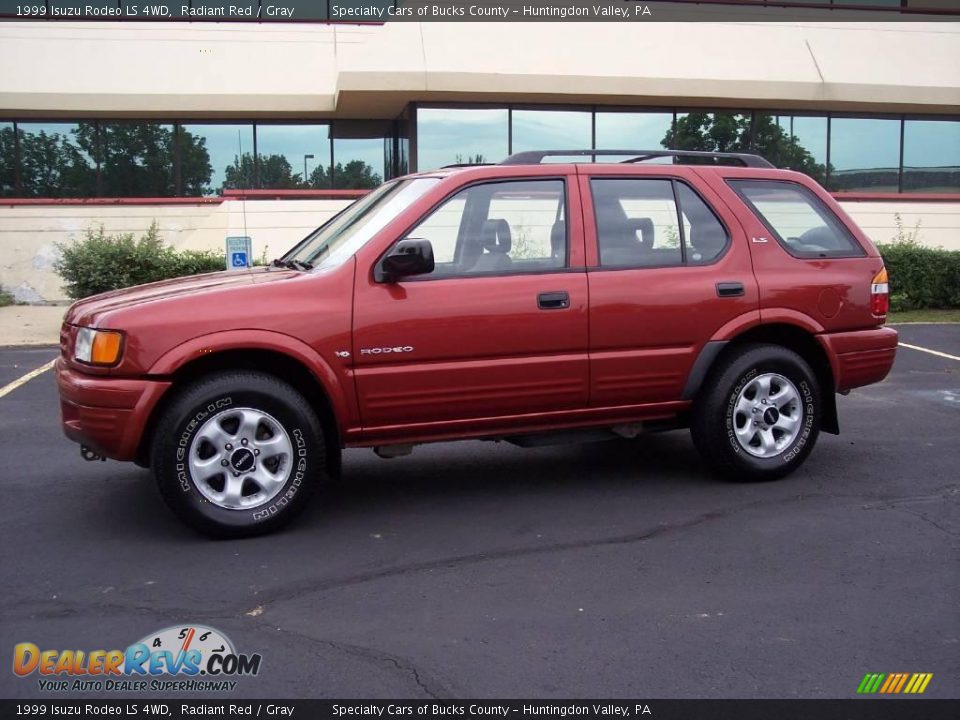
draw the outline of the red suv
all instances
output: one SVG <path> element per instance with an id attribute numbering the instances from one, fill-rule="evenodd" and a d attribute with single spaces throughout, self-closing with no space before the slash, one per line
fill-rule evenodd
<path id="1" fill-rule="evenodd" d="M 503 439 L 522 445 L 595 439 L 689 426 L 696 446 L 711 467 L 736 480 L 767 480 L 785 475 L 803 463 L 821 431 L 839 432 L 835 394 L 884 379 L 894 360 L 898 334 L 884 326 L 889 289 L 882 260 L 874 246 L 815 181 L 751 155 L 660 151 L 584 151 L 520 153 L 498 165 L 447 168 L 388 181 L 335 216 L 269 267 L 183 278 L 100 295 L 72 305 L 63 326 L 57 371 L 63 426 L 88 459 L 108 457 L 151 467 L 166 503 L 188 524 L 210 535 L 237 536 L 269 531 L 292 519 L 324 476 L 338 471 L 341 447 L 372 447 L 384 458 L 408 453 L 418 443 L 468 438 Z M 620 162 L 590 162 L 611 155 Z"/>

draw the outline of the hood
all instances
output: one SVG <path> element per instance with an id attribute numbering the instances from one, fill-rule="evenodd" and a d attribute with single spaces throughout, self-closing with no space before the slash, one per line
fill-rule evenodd
<path id="1" fill-rule="evenodd" d="M 96 327 L 98 318 L 106 313 L 187 295 L 194 295 L 200 298 L 205 293 L 230 287 L 274 282 L 288 279 L 303 274 L 297 271 L 274 268 L 257 268 L 249 271 L 224 271 L 166 280 L 103 293 L 76 302 L 68 310 L 65 316 L 65 323 Z"/>

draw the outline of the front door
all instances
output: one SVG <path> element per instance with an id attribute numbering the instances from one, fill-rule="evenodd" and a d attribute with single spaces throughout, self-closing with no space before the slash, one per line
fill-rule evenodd
<path id="1" fill-rule="evenodd" d="M 437 265 L 432 273 L 388 283 L 374 281 L 373 266 L 358 267 L 354 301 L 353 360 L 364 437 L 389 437 L 391 429 L 421 425 L 425 436 L 456 436 L 458 423 L 473 430 L 496 429 L 530 419 L 518 417 L 585 409 L 588 401 L 588 301 L 577 190 L 563 176 L 476 183 L 451 195 L 404 236 L 430 240 Z"/>

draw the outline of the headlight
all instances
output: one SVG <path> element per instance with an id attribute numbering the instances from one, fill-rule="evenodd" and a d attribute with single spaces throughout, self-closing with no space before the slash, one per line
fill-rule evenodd
<path id="1" fill-rule="evenodd" d="M 116 331 L 100 330 L 82 327 L 78 332 L 75 345 L 74 358 L 78 361 L 89 364 L 107 366 L 116 364 L 120 359 L 122 344 L 122 334 Z"/>

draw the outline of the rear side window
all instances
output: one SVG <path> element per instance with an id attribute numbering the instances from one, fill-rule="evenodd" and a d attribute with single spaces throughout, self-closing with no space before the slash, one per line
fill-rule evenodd
<path id="1" fill-rule="evenodd" d="M 593 178 L 591 183 L 601 267 L 618 268 L 660 267 L 710 263 L 722 254 L 728 243 L 728 234 L 714 213 L 699 196 L 685 184 L 667 179 Z"/>
<path id="2" fill-rule="evenodd" d="M 859 257 L 865 254 L 856 240 L 830 209 L 814 194 L 799 184 L 780 181 L 742 180 L 728 180 L 732 187 L 763 222 L 785 249 L 794 256 L 804 258 Z"/>

